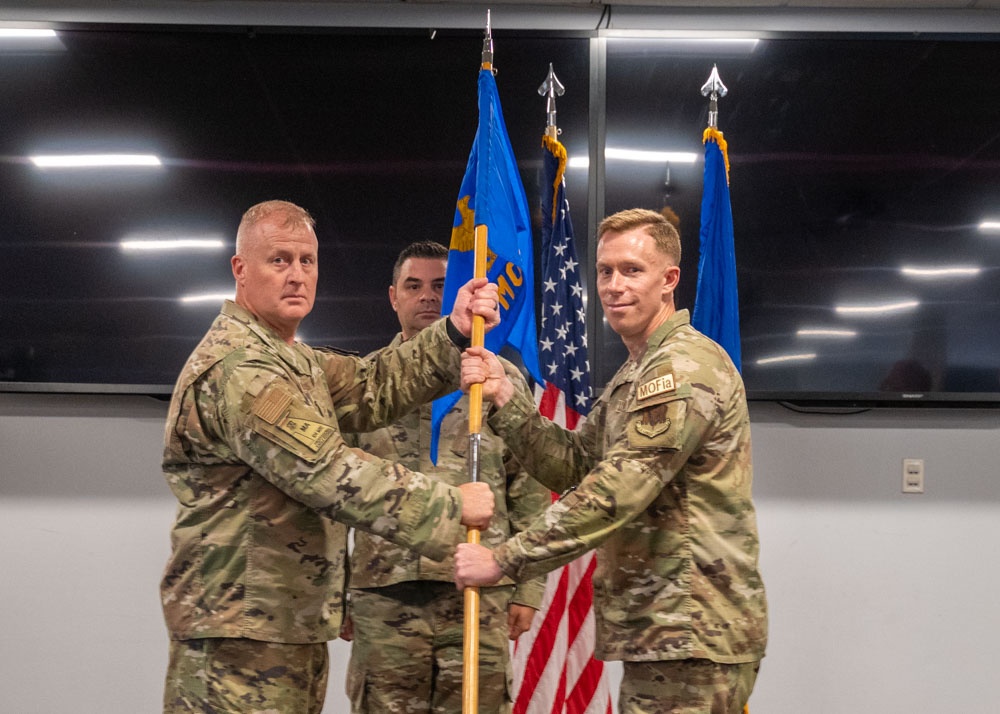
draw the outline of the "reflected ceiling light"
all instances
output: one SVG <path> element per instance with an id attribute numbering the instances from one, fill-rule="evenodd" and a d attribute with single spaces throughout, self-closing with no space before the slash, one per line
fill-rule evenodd
<path id="1" fill-rule="evenodd" d="M 46 51 L 64 51 L 66 47 L 53 29 L 38 28 L 0 27 L 0 52 L 7 53 Z"/>
<path id="2" fill-rule="evenodd" d="M 671 51 L 677 53 L 702 53 L 714 51 L 729 54 L 748 54 L 755 49 L 760 39 L 753 36 L 708 36 L 704 37 L 692 36 L 692 32 L 684 31 L 682 35 L 677 31 L 647 30 L 607 30 L 600 33 L 608 39 L 609 43 L 615 43 L 639 45 L 648 44 L 651 49 Z"/>
<path id="3" fill-rule="evenodd" d="M 758 359 L 754 363 L 760 366 L 782 363 L 810 361 L 816 359 L 817 353 L 798 353 L 796 354 L 788 354 Z"/>
<path id="4" fill-rule="evenodd" d="M 639 162 L 650 162 L 659 163 L 668 162 L 693 164 L 697 161 L 700 155 L 692 152 L 672 152 L 625 149 L 606 147 L 605 152 L 606 159 L 614 159 Z"/>
<path id="5" fill-rule="evenodd" d="M 647 163 L 673 163 L 692 164 L 699 160 L 700 154 L 692 152 L 674 152 L 641 150 L 606 147 L 605 152 L 605 158 L 609 159 Z M 567 164 L 569 168 L 589 168 L 589 156 L 569 157 Z"/>
<path id="6" fill-rule="evenodd" d="M 984 220 L 979 224 L 978 229 L 983 232 L 992 232 L 1000 233 L 1000 220 Z"/>
<path id="7" fill-rule="evenodd" d="M 858 334 L 856 330 L 846 329 L 821 328 L 803 328 L 796 331 L 796 337 L 844 338 L 855 338 Z"/>
<path id="8" fill-rule="evenodd" d="M 27 39 L 54 38 L 57 36 L 55 31 L 51 29 L 19 28 L 8 28 L 0 27 L 0 39 Z"/>
<path id="9" fill-rule="evenodd" d="M 845 315 L 879 315 L 890 314 L 910 310 L 919 306 L 919 301 L 915 300 L 905 300 L 901 301 L 874 304 L 842 305 L 835 306 L 835 313 Z"/>
<path id="10" fill-rule="evenodd" d="M 124 239 L 118 244 L 123 252 L 149 252 L 183 250 L 223 250 L 226 246 L 225 240 L 217 238 L 205 238 L 201 239 L 190 238 L 186 239 Z"/>
<path id="11" fill-rule="evenodd" d="M 40 155 L 29 157 L 32 163 L 39 168 L 91 168 L 114 167 L 162 167 L 162 163 L 158 156 L 147 154 L 78 154 L 76 155 Z"/>
<path id="12" fill-rule="evenodd" d="M 904 266 L 899 269 L 902 275 L 915 278 L 937 279 L 957 277 L 973 277 L 977 276 L 982 272 L 980 267 L 972 266 L 952 266 L 932 268 L 920 268 L 913 266 Z"/>
<path id="13" fill-rule="evenodd" d="M 234 292 L 227 293 L 208 293 L 183 296 L 179 297 L 179 302 L 186 304 L 214 303 L 217 304 L 226 300 L 234 300 Z"/>

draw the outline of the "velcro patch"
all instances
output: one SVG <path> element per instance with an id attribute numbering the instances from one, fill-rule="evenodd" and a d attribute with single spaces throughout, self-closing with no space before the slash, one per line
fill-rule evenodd
<path id="1" fill-rule="evenodd" d="M 292 399 L 291 395 L 279 389 L 269 389 L 260 395 L 255 401 L 253 405 L 253 413 L 260 418 L 269 424 L 274 425 L 282 415 L 286 413 L 291 403 Z"/>
<path id="2" fill-rule="evenodd" d="M 633 421 L 635 430 L 640 434 L 651 439 L 668 431 L 671 425 L 671 419 L 665 416 L 662 420 L 654 423 L 649 423 L 642 421 Z"/>
<path id="3" fill-rule="evenodd" d="M 287 416 L 278 423 L 277 427 L 294 438 L 314 452 L 318 451 L 334 433 L 334 429 L 330 426 L 322 423 L 305 419 Z"/>
<path id="4" fill-rule="evenodd" d="M 640 401 L 662 394 L 675 391 L 675 384 L 673 374 L 671 373 L 656 377 L 639 385 L 636 390 L 636 399 Z"/>

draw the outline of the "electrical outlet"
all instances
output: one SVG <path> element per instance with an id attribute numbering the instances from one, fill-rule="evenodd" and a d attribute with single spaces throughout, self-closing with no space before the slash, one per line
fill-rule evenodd
<path id="1" fill-rule="evenodd" d="M 906 458 L 903 459 L 902 480 L 902 493 L 924 493 L 924 459 Z"/>

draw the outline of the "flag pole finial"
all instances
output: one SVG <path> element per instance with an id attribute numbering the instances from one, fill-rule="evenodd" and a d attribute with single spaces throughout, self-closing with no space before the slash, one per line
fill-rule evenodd
<path id="1" fill-rule="evenodd" d="M 542 96 L 547 97 L 546 108 L 547 117 L 546 126 L 546 135 L 554 139 L 558 137 L 559 131 L 557 127 L 556 114 L 557 116 L 555 97 L 564 95 L 565 88 L 555 74 L 552 63 L 549 63 L 549 68 L 547 77 L 539 87 L 537 91 Z"/>
<path id="2" fill-rule="evenodd" d="M 726 96 L 728 90 L 722 82 L 715 64 L 713 64 L 713 69 L 707 81 L 701 88 L 701 94 L 710 98 L 709 106 L 708 127 L 717 129 L 718 125 L 718 98 Z"/>
<path id="3" fill-rule="evenodd" d="M 486 26 L 482 52 L 481 65 L 481 69 L 493 70 L 493 43 L 491 25 L 491 19 L 490 10 L 487 8 L 486 21 Z"/>

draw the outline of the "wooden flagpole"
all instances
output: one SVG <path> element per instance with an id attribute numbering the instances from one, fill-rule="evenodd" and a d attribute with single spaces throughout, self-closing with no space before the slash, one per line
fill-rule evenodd
<path id="1" fill-rule="evenodd" d="M 479 622 L 480 604 L 478 587 L 467 586 L 464 590 L 463 673 L 462 714 L 476 714 L 478 710 L 479 668 Z M 469 437 L 468 466 L 470 481 L 479 481 L 479 464 L 482 421 L 482 384 L 472 384 L 469 393 Z M 486 259 L 488 240 L 488 229 L 486 225 L 476 225 L 475 230 L 474 259 L 474 278 L 486 277 Z M 473 319 L 471 345 L 480 347 L 484 346 L 485 322 L 483 317 L 476 315 Z M 467 543 L 480 544 L 480 529 L 471 527 L 467 531 Z"/>
<path id="2" fill-rule="evenodd" d="M 478 587 L 465 587 L 464 593 L 462 714 L 478 714 L 479 669 L 479 637 L 480 593 Z M 482 384 L 472 384 L 469 391 L 469 446 L 467 460 L 469 480 L 476 483 L 479 479 L 482 418 Z M 475 225 L 474 244 L 474 278 L 485 278 L 487 271 L 488 226 L 484 224 Z M 481 70 L 492 71 L 493 53 L 490 13 L 487 9 L 487 20 L 481 60 Z M 471 346 L 483 347 L 485 338 L 485 319 L 480 316 L 473 316 Z M 467 528 L 467 543 L 480 544 L 480 530 L 476 528 Z M 477 193 L 486 188 L 477 185 Z M 483 141 L 488 141 L 488 137 L 479 137 Z"/>

